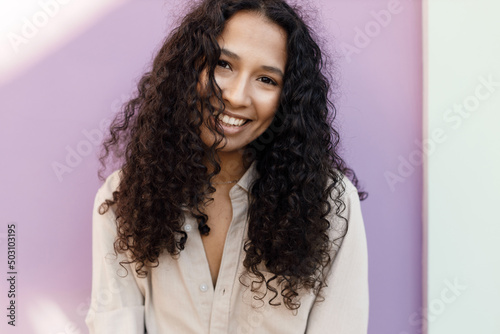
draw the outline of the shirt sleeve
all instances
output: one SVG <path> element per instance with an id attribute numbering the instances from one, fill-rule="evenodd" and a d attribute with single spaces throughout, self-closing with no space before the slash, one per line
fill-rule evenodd
<path id="1" fill-rule="evenodd" d="M 344 201 L 346 205 L 345 211 L 340 214 L 348 219 L 348 228 L 327 277 L 327 287 L 323 287 L 321 292 L 325 299 L 319 303 L 314 303 L 309 315 L 307 328 L 305 334 L 321 334 L 325 333 L 346 334 L 366 334 L 368 329 L 369 308 L 368 265 L 367 243 L 364 224 L 357 190 L 353 185 L 351 190 Z"/>
<path id="2" fill-rule="evenodd" d="M 114 333 L 129 334 L 145 333 L 144 316 L 144 298 L 136 282 L 134 275 L 134 270 L 129 264 L 123 264 L 126 270 L 118 263 L 128 258 L 123 254 L 115 255 L 113 245 L 116 235 L 115 215 L 111 207 L 104 215 L 98 214 L 98 208 L 107 196 L 108 180 L 100 189 L 95 196 L 92 223 L 92 287 L 90 308 L 85 319 L 90 334 L 110 334 Z"/>

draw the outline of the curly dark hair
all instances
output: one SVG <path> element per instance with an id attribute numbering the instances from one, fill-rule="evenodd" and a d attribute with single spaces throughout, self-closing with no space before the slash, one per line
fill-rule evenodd
<path id="1" fill-rule="evenodd" d="M 208 217 L 199 207 L 212 199 L 209 195 L 216 191 L 210 180 L 221 171 L 217 158 L 217 140 L 208 150 L 200 138 L 200 127 L 204 120 L 202 110 L 207 109 L 213 113 L 225 108 L 220 89 L 214 78 L 214 70 L 221 53 L 217 40 L 229 18 L 241 10 L 256 11 L 287 31 L 287 60 L 281 95 L 274 119 L 268 129 L 244 148 L 244 163 L 247 167 L 256 159 L 256 169 L 260 175 L 249 190 L 248 239 L 244 246 L 246 255 L 243 263 L 248 272 L 260 278 L 259 288 L 265 280 L 266 288 L 274 293 L 270 305 L 279 293 L 270 283 L 276 278 L 285 304 L 291 310 L 299 309 L 301 302 L 296 300 L 299 288 L 312 289 L 318 294 L 325 283 L 324 269 L 332 262 L 328 232 L 330 221 L 325 218 L 333 209 L 328 197 L 335 203 L 335 214 L 340 215 L 346 207 L 340 198 L 345 191 L 344 175 L 350 178 L 355 187 L 359 188 L 356 176 L 339 155 L 339 134 L 333 126 L 336 110 L 329 97 L 331 83 L 325 55 L 321 51 L 310 28 L 299 14 L 301 10 L 281 0 L 206 0 L 196 4 L 167 37 L 154 59 L 151 68 L 139 81 L 137 92 L 114 118 L 99 157 L 101 165 L 98 175 L 101 180 L 110 152 L 121 161 L 121 177 L 118 190 L 100 206 L 99 211 L 103 215 L 111 205 L 116 205 L 117 238 L 114 244 L 115 252 L 129 252 L 131 260 L 120 263 L 135 264 L 136 273 L 142 277 L 147 275 L 147 268 L 159 265 L 158 257 L 165 250 L 174 257 L 183 250 L 188 236 L 182 229 L 184 204 L 188 206 L 197 220 L 200 233 L 206 236 L 210 230 L 207 224 Z M 201 95 L 197 89 L 201 72 L 207 69 L 207 94 Z M 257 267 L 262 263 L 274 276 L 267 280 Z M 206 123 L 211 132 L 221 134 L 218 120 L 214 129 Z M 364 200 L 368 193 L 358 190 L 359 200 Z M 210 98 L 220 101 L 220 107 L 211 106 Z M 213 172 L 209 173 L 204 161 L 213 165 Z M 331 198 L 334 189 L 338 190 L 336 198 Z"/>

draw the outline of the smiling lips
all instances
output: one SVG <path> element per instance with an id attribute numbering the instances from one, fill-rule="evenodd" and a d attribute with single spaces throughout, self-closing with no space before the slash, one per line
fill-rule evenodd
<path id="1" fill-rule="evenodd" d="M 239 127 L 245 124 L 250 121 L 249 119 L 245 119 L 232 117 L 227 115 L 228 114 L 220 113 L 217 117 L 224 125 L 229 126 L 235 127 Z"/>
<path id="2" fill-rule="evenodd" d="M 231 117 L 225 114 L 220 114 L 217 116 L 213 115 L 210 120 L 212 127 L 215 127 L 215 118 L 218 118 L 221 126 L 222 126 L 225 135 L 231 136 L 241 132 L 248 127 L 252 120 L 246 119 L 242 119 Z M 233 121 L 234 125 L 230 123 Z"/>

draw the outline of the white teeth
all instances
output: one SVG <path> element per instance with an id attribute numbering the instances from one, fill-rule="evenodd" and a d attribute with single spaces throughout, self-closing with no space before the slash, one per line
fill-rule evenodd
<path id="1" fill-rule="evenodd" d="M 218 119 L 225 123 L 229 125 L 237 126 L 241 126 L 247 120 L 243 119 L 239 119 L 232 117 L 230 117 L 221 113 L 221 114 L 218 115 Z"/>

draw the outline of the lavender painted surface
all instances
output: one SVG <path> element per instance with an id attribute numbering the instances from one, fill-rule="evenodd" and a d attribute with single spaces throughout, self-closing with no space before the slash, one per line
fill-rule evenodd
<path id="1" fill-rule="evenodd" d="M 84 318 L 91 287 L 91 210 L 95 193 L 100 183 L 96 175 L 96 145 L 83 143 L 100 131 L 100 123 L 111 115 L 130 93 L 171 23 L 171 10 L 178 11 L 171 1 L 130 1 L 92 25 L 80 35 L 4 86 L 0 87 L 0 151 L 5 159 L 1 159 L 0 244 L 0 262 L 5 263 L 5 235 L 7 223 L 16 222 L 18 229 L 18 326 L 14 329 L 2 321 L 0 327 L 1 333 L 87 333 Z M 392 190 L 384 176 L 385 171 L 397 173 L 400 156 L 406 158 L 417 148 L 414 140 L 421 140 L 421 11 L 419 1 L 400 1 L 398 13 L 392 15 L 390 22 L 371 38 L 370 44 L 351 56 L 350 62 L 342 53 L 341 46 L 354 45 L 355 27 L 362 29 L 374 19 L 370 11 L 385 9 L 395 1 L 344 1 L 310 3 L 321 8 L 318 17 L 324 26 L 320 34 L 338 54 L 337 62 L 340 88 L 337 104 L 346 157 L 371 195 L 362 205 L 368 238 L 370 269 L 370 333 L 417 333 L 420 328 L 408 321 L 408 317 L 421 309 L 421 172 L 419 167 Z M 70 150 L 90 153 L 79 161 L 74 159 L 74 169 L 58 178 L 52 167 L 55 161 L 67 166 L 66 158 Z M 2 305 L 6 302 L 5 293 L 7 286 L 2 278 Z"/>
<path id="2" fill-rule="evenodd" d="M 389 171 L 397 175 L 401 157 L 406 160 L 419 147 L 414 143 L 421 141 L 422 118 L 422 92 L 421 5 L 421 1 L 345 1 L 325 2 L 323 16 L 329 26 L 330 40 L 338 50 L 345 43 L 355 45 L 354 40 L 359 34 L 356 29 L 372 31 L 369 44 L 352 55 L 350 60 L 344 56 L 339 64 L 341 73 L 339 111 L 343 120 L 342 130 L 347 160 L 355 170 L 371 195 L 362 204 L 368 241 L 370 292 L 370 310 L 369 333 L 378 334 L 386 333 L 403 334 L 421 333 L 422 279 L 422 229 L 421 225 L 422 183 L 422 165 L 417 165 L 403 177 L 403 181 L 390 186 L 383 175 Z M 378 12 L 382 10 L 393 11 L 385 27 L 379 24 L 380 29 L 377 33 L 373 11 Z"/>

